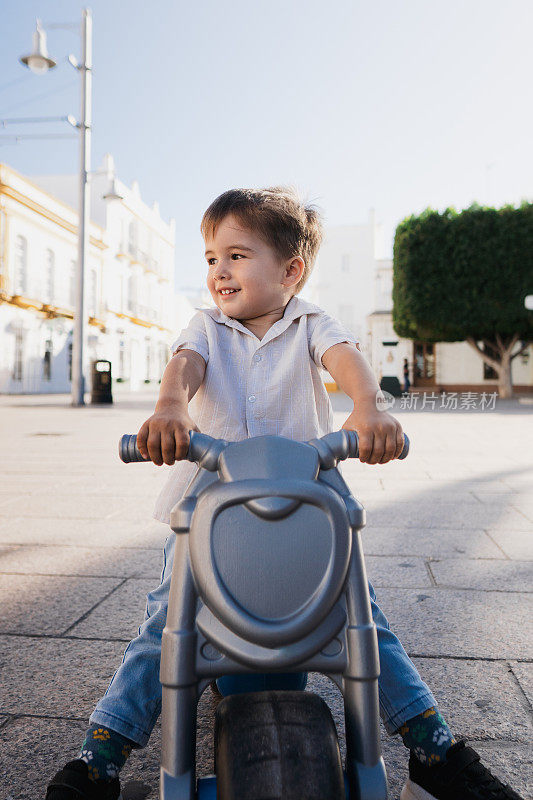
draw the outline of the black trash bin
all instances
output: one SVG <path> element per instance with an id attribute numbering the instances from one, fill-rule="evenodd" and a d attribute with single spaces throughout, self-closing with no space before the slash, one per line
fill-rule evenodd
<path id="1" fill-rule="evenodd" d="M 100 359 L 92 362 L 92 383 L 91 404 L 108 403 L 113 403 L 112 393 L 111 372 L 111 362 L 108 360 Z"/>
<path id="2" fill-rule="evenodd" d="M 381 378 L 380 384 L 380 388 L 390 394 L 394 397 L 400 397 L 402 394 L 402 389 L 398 378 L 391 376 L 386 376 Z"/>

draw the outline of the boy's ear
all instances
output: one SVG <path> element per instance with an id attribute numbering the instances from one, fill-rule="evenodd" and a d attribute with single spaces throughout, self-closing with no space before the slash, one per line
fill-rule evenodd
<path id="1" fill-rule="evenodd" d="M 305 267 L 305 262 L 299 255 L 290 260 L 286 265 L 284 278 L 282 284 L 288 286 L 294 286 L 299 282 L 303 274 Z"/>

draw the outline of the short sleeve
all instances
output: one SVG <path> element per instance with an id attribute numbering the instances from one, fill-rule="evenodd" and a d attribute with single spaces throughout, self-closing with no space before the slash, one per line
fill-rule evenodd
<path id="1" fill-rule="evenodd" d="M 181 349 L 189 349 L 199 353 L 207 364 L 209 357 L 209 349 L 208 338 L 205 325 L 205 316 L 202 312 L 198 312 L 191 319 L 187 327 L 183 329 L 176 340 L 172 343 L 171 350 L 173 355 Z"/>
<path id="2" fill-rule="evenodd" d="M 329 348 L 336 344 L 343 343 L 348 343 L 356 345 L 360 342 L 351 332 L 346 329 L 334 318 L 323 312 L 322 313 L 309 316 L 309 351 L 313 360 L 318 367 L 323 369 L 322 357 Z"/>

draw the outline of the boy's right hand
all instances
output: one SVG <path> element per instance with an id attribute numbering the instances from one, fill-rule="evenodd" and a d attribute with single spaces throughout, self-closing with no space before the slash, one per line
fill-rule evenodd
<path id="1" fill-rule="evenodd" d="M 176 460 L 185 460 L 189 446 L 189 430 L 199 431 L 199 429 L 186 411 L 177 409 L 173 407 L 164 407 L 156 410 L 152 416 L 144 422 L 138 432 L 136 441 L 137 446 L 144 458 L 148 458 L 155 464 L 159 466 L 163 464 L 172 465 Z"/>

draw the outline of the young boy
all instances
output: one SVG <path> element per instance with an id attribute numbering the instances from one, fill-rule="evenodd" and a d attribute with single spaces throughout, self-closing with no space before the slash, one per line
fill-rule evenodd
<path id="1" fill-rule="evenodd" d="M 230 190 L 215 200 L 204 215 L 201 228 L 206 246 L 207 284 L 216 308 L 200 310 L 174 344 L 173 355 L 166 368 L 154 414 L 140 428 L 137 439 L 139 450 L 156 464 L 175 465 L 157 501 L 154 517 L 166 522 L 197 468 L 185 460 L 191 429 L 232 441 L 265 434 L 277 434 L 300 440 L 309 440 L 333 430 L 332 409 L 318 369 L 324 366 L 355 405 L 343 427 L 358 431 L 361 462 L 383 465 L 400 454 L 403 444 L 402 426 L 390 415 L 375 406 L 379 387 L 353 336 L 321 310 L 297 297 L 314 264 L 323 234 L 318 214 L 312 207 L 304 207 L 292 191 L 280 187 L 263 190 Z M 130 643 L 106 693 L 93 712 L 79 758 L 67 764 L 48 786 L 47 800 L 116 800 L 119 794 L 118 773 L 133 748 L 145 746 L 161 709 L 159 666 L 162 630 L 165 625 L 174 541 L 172 534 L 165 543 L 165 563 L 159 587 L 148 595 L 145 619 L 136 638 Z M 409 779 L 402 792 L 402 800 L 520 800 L 519 796 L 491 775 L 472 749 L 454 739 L 430 691 L 420 677 L 375 601 L 375 593 L 370 585 L 373 616 L 377 628 L 380 658 L 379 696 L 381 716 L 388 734 L 399 733 L 410 752 Z"/>

